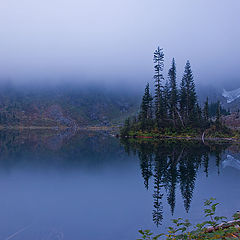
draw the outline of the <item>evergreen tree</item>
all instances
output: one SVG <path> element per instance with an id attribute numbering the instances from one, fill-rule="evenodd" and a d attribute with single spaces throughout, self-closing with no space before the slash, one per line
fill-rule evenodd
<path id="1" fill-rule="evenodd" d="M 163 71 L 164 63 L 164 57 L 163 48 L 162 50 L 159 46 L 156 51 L 155 49 L 153 61 L 155 65 L 154 67 L 155 71 L 154 77 L 155 85 L 155 97 L 154 95 L 155 101 L 155 114 L 156 120 L 159 127 L 159 123 L 163 120 L 163 112 L 164 114 L 163 105 L 163 101 L 162 86 L 162 82 L 164 79 L 162 72 Z"/>
<path id="2" fill-rule="evenodd" d="M 142 99 L 140 114 L 139 119 L 140 117 L 141 126 L 142 130 L 145 130 L 150 124 L 151 121 L 153 116 L 152 115 L 152 101 L 153 99 L 150 93 L 149 84 L 148 82 L 145 88 L 145 92 Z"/>
<path id="3" fill-rule="evenodd" d="M 192 123 L 195 119 L 196 121 L 196 108 L 197 100 L 195 88 L 195 85 L 191 68 L 190 62 L 188 60 L 185 66 L 184 74 L 182 80 L 181 86 L 180 103 L 180 107 L 186 123 Z"/>
<path id="4" fill-rule="evenodd" d="M 172 64 L 172 65 L 170 69 L 169 70 L 168 75 L 170 87 L 169 96 L 169 113 L 171 118 L 174 122 L 175 123 L 177 115 L 177 111 L 178 97 L 178 93 L 176 79 L 176 67 L 175 60 L 173 57 Z"/>
<path id="5" fill-rule="evenodd" d="M 184 79 L 183 77 L 181 82 L 180 89 L 180 95 L 179 100 L 180 112 L 182 120 L 185 120 L 186 106 L 187 105 L 186 100 L 186 88 Z"/>
<path id="6" fill-rule="evenodd" d="M 163 116 L 164 118 L 168 118 L 169 108 L 170 91 L 170 86 L 168 81 L 166 81 L 163 91 Z"/>
<path id="7" fill-rule="evenodd" d="M 203 114 L 204 119 L 205 123 L 208 123 L 209 121 L 209 107 L 208 98 L 207 98 L 204 105 Z"/>

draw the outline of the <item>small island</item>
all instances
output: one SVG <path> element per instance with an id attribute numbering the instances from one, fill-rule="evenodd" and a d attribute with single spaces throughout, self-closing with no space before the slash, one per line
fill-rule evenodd
<path id="1" fill-rule="evenodd" d="M 199 104 L 193 75 L 190 64 L 187 60 L 179 89 L 177 86 L 177 79 L 175 58 L 174 57 L 166 79 L 163 74 L 164 66 L 164 56 L 163 49 L 159 47 L 154 51 L 153 62 L 154 60 L 154 96 L 152 96 L 149 83 L 146 85 L 139 112 L 137 116 L 133 116 L 126 119 L 124 125 L 120 131 L 120 136 L 123 138 L 127 137 L 142 138 L 167 138 L 190 139 L 201 139 L 204 143 L 204 139 L 217 140 L 226 140 L 235 141 L 239 140 L 239 132 L 228 127 L 224 124 L 223 117 L 231 113 L 222 107 L 220 101 L 209 104 L 208 97 L 202 107 L 200 104 Z"/>

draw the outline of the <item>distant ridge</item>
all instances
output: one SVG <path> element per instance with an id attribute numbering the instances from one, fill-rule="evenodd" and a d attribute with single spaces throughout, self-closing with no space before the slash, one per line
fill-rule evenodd
<path id="1" fill-rule="evenodd" d="M 240 97 L 240 88 L 230 91 L 225 91 L 227 90 L 223 89 L 222 95 L 227 101 L 227 103 L 231 103 Z"/>

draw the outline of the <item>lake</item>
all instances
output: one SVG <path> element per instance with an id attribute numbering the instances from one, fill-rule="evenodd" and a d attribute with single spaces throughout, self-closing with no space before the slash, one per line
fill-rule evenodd
<path id="1" fill-rule="evenodd" d="M 240 190 L 239 186 L 240 178 L 240 147 L 236 145 L 193 142 L 165 141 L 155 141 L 151 140 L 139 141 L 127 140 L 122 142 L 105 132 L 83 132 L 74 133 L 69 130 L 61 132 L 25 131 L 0 131 L 0 239 L 33 240 L 57 240 L 61 239 L 74 240 L 80 239 L 89 240 L 131 240 L 139 237 L 138 229 L 151 229 L 156 233 L 165 232 L 167 227 L 173 218 L 181 217 L 186 218 L 195 223 L 203 220 L 203 201 L 213 196 L 222 204 L 218 207 L 217 214 L 229 217 L 240 208 Z"/>

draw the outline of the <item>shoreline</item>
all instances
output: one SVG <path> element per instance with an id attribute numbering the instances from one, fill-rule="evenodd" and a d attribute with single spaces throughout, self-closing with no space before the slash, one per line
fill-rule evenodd
<path id="1" fill-rule="evenodd" d="M 76 131 L 86 130 L 93 131 L 115 131 L 119 130 L 119 127 L 113 126 L 94 126 L 90 125 L 92 126 L 84 126 L 80 127 L 72 126 L 0 126 L 0 131 L 3 130 L 52 130 L 56 131 L 63 130 L 72 129 Z"/>
<path id="2" fill-rule="evenodd" d="M 141 135 L 137 136 L 130 136 L 120 137 L 124 139 L 126 138 L 131 139 L 140 139 L 161 140 L 168 140 L 166 139 L 173 140 L 191 140 L 200 141 L 204 143 L 205 140 L 206 141 L 213 141 L 218 142 L 216 141 L 223 142 L 230 142 L 239 143 L 240 145 L 240 138 L 226 137 L 221 137 L 223 138 L 217 137 L 205 137 L 203 142 L 203 140 L 201 136 L 171 136 L 167 135 L 153 136 L 146 136 Z"/>
<path id="3" fill-rule="evenodd" d="M 232 137 L 231 136 L 227 137 L 217 137 L 205 136 L 204 139 L 200 135 L 192 136 L 186 135 L 188 136 L 182 136 L 160 135 L 153 136 L 139 135 L 133 135 L 122 137 L 119 134 L 119 127 L 113 126 L 87 126 L 77 127 L 57 126 L 0 126 L 0 131 L 7 130 L 16 130 L 20 131 L 27 130 L 39 130 L 62 131 L 70 129 L 72 129 L 77 132 L 78 131 L 104 131 L 115 132 L 112 135 L 118 138 L 127 139 L 137 139 L 142 140 L 140 139 L 147 140 L 145 139 L 156 140 L 185 140 L 189 141 L 191 140 L 205 142 L 203 141 L 226 142 L 230 142 L 239 143 L 240 145 L 240 138 Z"/>

